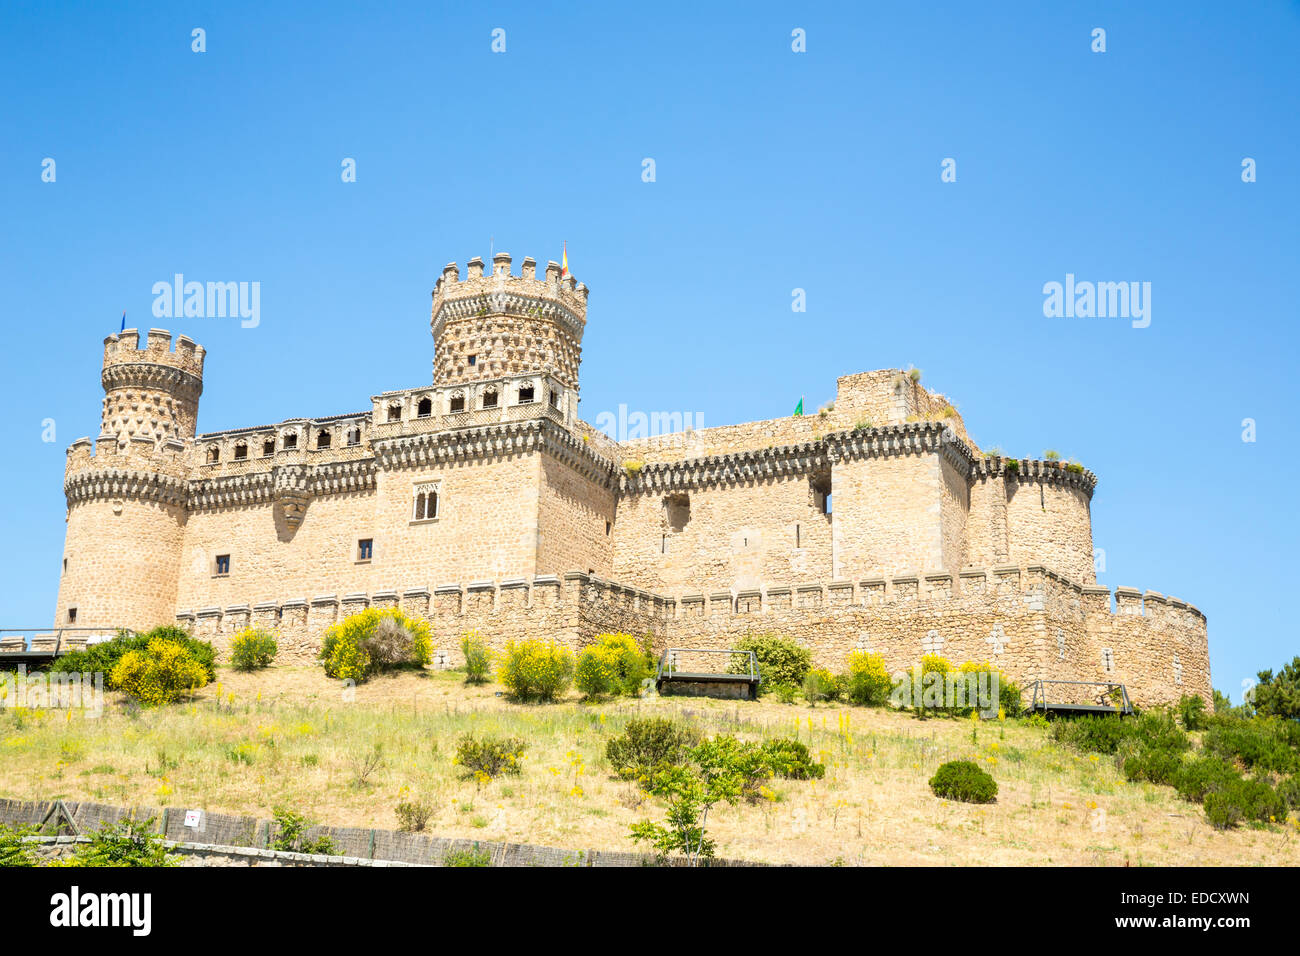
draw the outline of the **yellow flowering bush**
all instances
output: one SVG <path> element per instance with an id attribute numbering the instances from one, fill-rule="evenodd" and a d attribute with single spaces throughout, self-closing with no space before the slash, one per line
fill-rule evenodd
<path id="1" fill-rule="evenodd" d="M 207 672 L 184 645 L 169 640 L 157 639 L 149 642 L 144 650 L 130 650 L 121 657 L 108 676 L 109 688 L 123 692 L 137 702 L 146 706 L 155 706 L 175 702 L 183 692 L 204 685 L 208 682 Z"/>
<path id="2" fill-rule="evenodd" d="M 845 692 L 851 702 L 862 705 L 880 706 L 887 704 L 892 686 L 892 680 L 882 654 L 856 650 L 848 655 L 848 672 L 845 678 Z"/>
<path id="3" fill-rule="evenodd" d="M 250 671 L 266 667 L 273 661 L 278 651 L 278 646 L 273 636 L 268 632 L 259 628 L 247 628 L 236 635 L 231 644 L 230 658 L 232 666 L 237 670 Z"/>
<path id="4" fill-rule="evenodd" d="M 330 678 L 364 681 L 375 672 L 403 667 L 422 667 L 430 662 L 432 650 L 432 639 L 428 622 L 407 616 L 397 608 L 370 608 L 347 618 L 326 630 L 319 658 Z"/>
<path id="5" fill-rule="evenodd" d="M 551 701 L 562 695 L 572 683 L 575 670 L 575 661 L 572 651 L 557 642 L 537 639 L 507 642 L 497 679 L 518 699 Z"/>
<path id="6" fill-rule="evenodd" d="M 1017 716 L 1023 711 L 1022 690 L 1001 669 L 987 662 L 982 663 L 969 661 L 962 664 L 958 670 L 963 674 L 981 674 L 996 675 L 998 693 L 999 717 Z"/>
<path id="7" fill-rule="evenodd" d="M 643 681 L 651 674 L 645 652 L 633 636 L 623 633 L 609 633 L 596 636 L 596 644 L 583 650 L 576 663 L 575 685 L 589 698 L 618 693 L 633 695 L 637 694 Z"/>

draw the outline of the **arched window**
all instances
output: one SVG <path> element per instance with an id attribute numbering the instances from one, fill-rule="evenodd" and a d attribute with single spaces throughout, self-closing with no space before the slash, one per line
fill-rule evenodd
<path id="1" fill-rule="evenodd" d="M 387 421 L 392 422 L 401 421 L 401 405 L 397 403 L 393 403 L 388 406 L 387 415 Z"/>
<path id="2" fill-rule="evenodd" d="M 432 413 L 432 400 L 428 397 L 424 397 L 419 400 L 417 407 L 417 416 L 421 418 L 430 417 Z"/>
<path id="3" fill-rule="evenodd" d="M 498 392 L 494 389 L 484 390 L 482 407 L 485 409 L 492 408 L 496 408 L 498 403 Z"/>
<path id="4" fill-rule="evenodd" d="M 433 519 L 439 517 L 439 484 L 435 481 L 414 486 L 413 507 L 412 520 L 418 521 Z"/>
<path id="5" fill-rule="evenodd" d="M 217 463 L 220 459 L 220 450 L 218 446 L 214 445 L 208 448 L 207 455 L 207 463 Z"/>
<path id="6" fill-rule="evenodd" d="M 361 440 L 361 432 L 359 427 L 354 426 L 348 429 L 346 441 L 349 446 L 355 446 L 360 444 Z"/>
<path id="7" fill-rule="evenodd" d="M 465 398 L 463 394 L 455 394 L 450 398 L 449 405 L 449 411 L 452 413 L 459 413 L 465 411 Z"/>
<path id="8" fill-rule="evenodd" d="M 248 456 L 248 446 L 246 442 L 241 442 L 236 444 L 234 450 L 234 460 L 245 460 Z"/>
<path id="9" fill-rule="evenodd" d="M 285 433 L 283 437 L 282 447 L 286 450 L 294 450 L 297 446 L 297 434 L 293 432 Z"/>
<path id="10" fill-rule="evenodd" d="M 265 458 L 273 455 L 275 451 L 275 443 L 274 439 L 266 439 L 263 444 L 262 454 Z"/>
<path id="11" fill-rule="evenodd" d="M 331 447 L 332 436 L 328 430 L 323 429 L 318 432 L 315 446 L 319 449 L 327 449 Z"/>

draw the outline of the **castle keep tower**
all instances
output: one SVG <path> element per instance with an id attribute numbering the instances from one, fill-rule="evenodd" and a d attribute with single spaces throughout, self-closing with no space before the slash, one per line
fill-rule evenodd
<path id="1" fill-rule="evenodd" d="M 171 335 L 165 330 L 151 329 L 148 334 L 146 348 L 139 350 L 137 330 L 128 330 L 106 339 L 101 380 L 106 395 L 103 406 L 101 438 L 112 435 L 122 444 L 139 435 L 160 441 L 171 438 L 187 439 L 194 437 L 199 397 L 202 391 L 202 374 L 205 350 L 185 336 L 177 336 L 175 353 L 171 351 Z"/>
<path id="2" fill-rule="evenodd" d="M 466 279 L 460 280 L 459 267 L 454 261 L 445 266 L 433 292 L 431 330 L 435 341 L 434 386 L 480 382 L 523 373 L 546 372 L 576 394 L 588 293 L 587 287 L 568 276 L 562 278 L 559 264 L 548 261 L 543 279 L 536 278 L 536 261 L 530 257 L 523 259 L 521 276 L 511 276 L 511 256 L 503 252 L 494 255 L 491 274 L 485 276 L 483 259 L 476 257 L 468 261 Z"/>
<path id="3" fill-rule="evenodd" d="M 169 331 L 149 330 L 144 350 L 139 348 L 139 332 L 130 329 L 105 339 L 101 381 L 105 391 L 100 434 L 93 444 L 88 437 L 77 440 L 68 450 L 64 489 L 67 502 L 67 529 L 56 617 L 56 625 L 146 628 L 173 618 L 186 515 L 190 459 L 202 381 L 204 349 L 184 336 L 177 336 L 174 351 Z"/>

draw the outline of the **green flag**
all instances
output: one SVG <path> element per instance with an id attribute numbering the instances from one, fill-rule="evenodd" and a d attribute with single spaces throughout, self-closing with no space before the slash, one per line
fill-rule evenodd
<path id="1" fill-rule="evenodd" d="M 794 411 L 793 415 L 797 417 L 803 415 L 803 399 L 802 396 Z"/>

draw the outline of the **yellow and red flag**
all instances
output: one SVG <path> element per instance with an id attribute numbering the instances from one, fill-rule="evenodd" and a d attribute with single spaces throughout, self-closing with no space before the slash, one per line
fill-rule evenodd
<path id="1" fill-rule="evenodd" d="M 562 253 L 562 278 L 567 277 L 569 272 L 568 268 L 567 253 L 567 241 L 565 241 Z"/>

